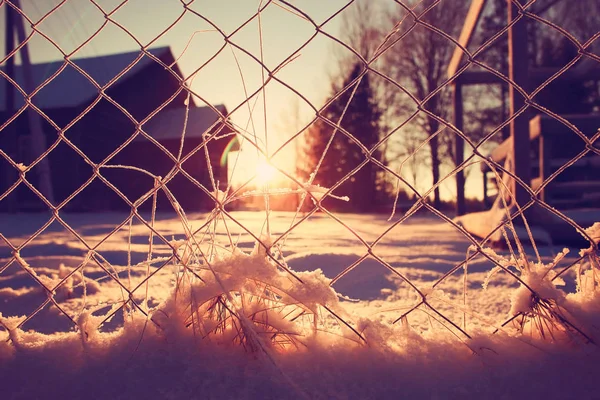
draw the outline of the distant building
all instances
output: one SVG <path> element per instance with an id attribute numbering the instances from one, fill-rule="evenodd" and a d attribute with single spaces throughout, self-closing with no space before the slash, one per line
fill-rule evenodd
<path id="1" fill-rule="evenodd" d="M 101 97 L 100 92 L 80 71 L 61 61 L 33 65 L 31 69 L 35 88 L 51 77 L 51 81 L 32 97 L 32 101 L 45 115 L 40 118 L 47 148 L 53 147 L 48 157 L 55 205 L 61 203 L 89 181 L 93 175 L 93 167 L 60 137 L 60 130 L 65 130 L 63 135 L 95 164 L 102 162 L 136 133 L 137 128 L 132 119 L 140 122 L 160 108 L 165 107 L 140 126 L 153 140 L 139 134 L 105 164 L 135 167 L 164 178 L 174 167 L 181 148 L 182 167 L 190 176 L 179 173 L 166 185 L 185 210 L 199 210 L 212 208 L 210 197 L 191 181 L 195 180 L 212 192 L 213 187 L 203 145 L 206 134 L 215 136 L 207 143 L 213 177 L 222 189 L 227 183 L 227 157 L 223 157 L 223 152 L 237 147 L 235 131 L 225 118 L 227 111 L 223 105 L 198 107 L 191 102 L 186 116 L 187 91 L 182 90 L 182 75 L 169 47 L 149 49 L 150 54 L 171 68 L 166 68 L 151 57 L 135 52 L 71 60 L 102 87 L 115 79 L 104 92 L 111 100 Z M 14 88 L 13 109 L 7 111 L 8 88 L 13 85 L 4 76 L 0 76 L 0 127 L 10 121 L 0 132 L 0 149 L 13 160 L 26 166 L 31 165 L 38 156 L 31 145 L 31 132 L 22 94 Z M 23 183 L 3 198 L 2 197 L 18 178 L 18 171 L 0 156 L 0 211 L 29 211 L 46 209 L 45 204 Z M 129 210 L 131 206 L 97 177 L 65 205 L 64 210 L 77 211 Z M 154 179 L 144 171 L 102 167 L 100 173 L 133 203 L 154 187 Z M 16 64 L 13 80 L 25 89 L 25 71 L 21 65 Z M 26 173 L 26 179 L 39 189 L 39 165 Z M 169 200 L 161 193 L 158 199 L 158 208 L 166 210 L 171 208 Z M 186 125 L 183 146 L 181 141 L 185 120 Z M 151 199 L 140 208 L 149 208 Z"/>

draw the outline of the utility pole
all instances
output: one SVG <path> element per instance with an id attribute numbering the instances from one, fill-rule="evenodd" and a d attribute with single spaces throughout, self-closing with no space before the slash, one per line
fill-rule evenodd
<path id="1" fill-rule="evenodd" d="M 10 6 L 6 6 L 5 9 L 6 23 L 5 46 L 5 50 L 7 55 L 11 53 L 14 49 L 15 42 L 14 39 L 14 12 Z M 10 118 L 15 109 L 14 90 L 11 84 L 7 80 L 5 83 L 5 107 L 6 119 Z M 17 174 L 13 168 L 6 168 L 4 175 L 7 186 L 11 185 Z M 5 71 L 8 76 L 14 78 L 14 56 L 6 59 L 6 67 Z M 11 212 L 15 210 L 17 204 L 16 191 L 13 195 L 6 198 L 8 211 Z M 9 146 L 9 149 L 16 149 L 16 139 L 14 142 L 14 146 Z M 6 131 L 14 129 L 11 125 L 6 127 Z M 15 137 L 10 134 L 6 135 L 11 139 Z M 9 152 L 9 156 L 13 157 L 15 156 Z"/>
<path id="2" fill-rule="evenodd" d="M 26 109 L 31 141 L 31 149 L 33 154 L 38 156 L 46 151 L 46 140 L 39 115 L 33 108 L 29 107 Z M 24 43 L 26 38 L 25 31 L 24 18 L 16 15 L 16 12 L 8 4 L 6 12 L 6 19 L 7 23 L 6 32 L 6 41 L 7 55 L 14 49 L 14 30 L 16 30 L 18 42 Z M 47 155 L 38 162 L 38 185 L 39 190 L 50 203 L 54 204 L 53 192 L 50 167 Z M 24 81 L 24 85 L 23 90 L 29 95 L 35 88 L 32 67 L 28 49 L 28 44 L 26 42 L 19 51 L 21 58 Z M 7 110 L 9 110 L 9 101 L 12 102 L 12 108 L 14 111 L 14 89 L 7 81 Z M 7 60 L 7 74 L 15 80 L 14 71 L 14 63 L 13 56 Z M 12 4 L 21 10 L 20 0 L 12 0 Z"/>

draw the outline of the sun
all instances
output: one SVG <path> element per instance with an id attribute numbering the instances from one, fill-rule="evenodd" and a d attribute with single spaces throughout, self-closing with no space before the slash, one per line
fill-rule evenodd
<path id="1" fill-rule="evenodd" d="M 289 186 L 288 180 L 290 172 L 295 170 L 295 153 L 287 151 L 277 153 L 276 156 L 270 157 L 260 154 L 249 148 L 246 150 L 242 150 L 234 154 L 230 153 L 228 157 L 227 165 L 228 169 L 228 181 L 232 183 L 236 187 L 249 185 L 258 188 L 264 188 L 267 184 L 271 187 L 285 187 Z"/>
<path id="2" fill-rule="evenodd" d="M 262 158 L 257 161 L 256 167 L 256 176 L 257 184 L 263 186 L 273 181 L 278 170 L 265 159 Z"/>

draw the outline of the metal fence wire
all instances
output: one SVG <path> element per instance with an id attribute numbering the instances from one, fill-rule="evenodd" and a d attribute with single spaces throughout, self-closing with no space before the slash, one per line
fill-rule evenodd
<path id="1" fill-rule="evenodd" d="M 587 82 L 585 74 L 600 71 L 600 56 L 594 53 L 600 31 L 582 39 L 551 18 L 553 9 L 562 3 L 538 0 L 487 2 L 475 0 L 465 6 L 447 0 L 380 2 L 401 17 L 384 32 L 370 36 L 361 31 L 364 20 L 344 17 L 363 3 L 351 0 L 318 19 L 298 1 L 261 0 L 254 13 L 236 27 L 225 30 L 205 15 L 199 1 L 174 1 L 162 6 L 177 9 L 178 17 L 155 39 L 143 43 L 117 16 L 131 1 L 125 0 L 110 7 L 94 0 L 88 1 L 103 17 L 102 25 L 73 50 L 67 52 L 42 24 L 73 2 L 65 0 L 40 13 L 35 1 L 3 0 L 0 7 L 7 19 L 6 44 L 0 76 L 5 88 L 0 136 L 3 183 L 0 200 L 4 212 L 23 209 L 18 194 L 26 192 L 48 212 L 48 219 L 32 234 L 15 238 L 11 227 L 0 233 L 0 242 L 10 255 L 0 266 L 0 275 L 16 267 L 42 289 L 45 298 L 35 309 L 11 310 L 10 302 L 3 304 L 2 331 L 24 328 L 49 306 L 59 311 L 53 317 L 67 318 L 74 328 L 80 326 L 79 316 L 88 306 L 83 299 L 77 312 L 67 308 L 60 292 L 74 281 L 90 292 L 94 285 L 86 281 L 83 270 L 92 267 L 101 272 L 95 278 L 120 289 L 123 299 L 103 309 L 100 327 L 124 310 L 154 316 L 147 300 L 150 281 L 174 264 L 199 281 L 203 280 L 197 268 L 211 269 L 220 262 L 212 252 L 218 247 L 231 251 L 238 246 L 235 232 L 248 236 L 280 272 L 285 272 L 295 284 L 303 285 L 305 280 L 288 266 L 284 254 L 291 237 L 319 213 L 362 245 L 364 254 L 344 267 L 331 281 L 331 286 L 370 259 L 405 284 L 417 300 L 394 315 L 394 322 L 405 322 L 421 310 L 459 337 L 471 337 L 469 325 L 432 300 L 431 291 L 463 273 L 468 278 L 467 265 L 480 256 L 527 288 L 540 309 L 548 310 L 548 318 L 576 336 L 591 339 L 518 274 L 488 248 L 499 244 L 516 259 L 532 257 L 520 244 L 525 242 L 537 252 L 535 227 L 548 219 L 579 237 L 589 249 L 556 271 L 552 279 L 565 277 L 597 255 L 597 240 L 568 213 L 571 198 L 593 191 L 594 177 L 571 176 L 567 182 L 569 197 L 552 197 L 549 189 L 577 165 L 586 164 L 586 171 L 597 171 L 599 117 L 555 110 L 539 100 L 554 82 Z M 469 243 L 465 259 L 450 267 L 425 290 L 378 253 L 377 245 L 393 235 L 392 231 L 419 213 L 434 214 Z M 301 147 L 307 133 L 319 126 L 329 130 L 309 173 L 302 175 L 273 163 L 288 183 L 281 190 L 275 183 L 254 189 L 255 174 L 250 174 L 235 186 L 219 164 L 226 144 L 236 137 L 234 146 L 249 148 L 268 161 L 295 146 Z M 314 42 L 325 37 L 361 67 L 322 105 L 317 105 L 280 73 Z M 277 84 L 294 94 L 311 112 L 311 120 L 268 151 L 263 139 L 237 122 L 235 116 L 264 102 L 270 85 Z M 366 236 L 346 221 L 347 215 L 333 210 L 340 188 L 373 165 L 393 193 L 380 209 L 392 215 L 383 233 Z M 194 90 L 193 81 L 226 51 L 245 56 L 260 70 L 261 85 L 246 92 L 244 101 L 227 110 L 210 102 L 211 94 Z M 288 56 L 273 68 L 263 60 L 263 35 L 258 52 L 247 48 L 236 34 L 251 25 L 263 23 L 276 8 L 311 25 L 313 33 L 303 44 L 287 49 Z M 476 168 L 491 174 L 499 195 L 484 218 L 501 215 L 497 225 L 481 236 L 444 203 L 431 201 L 434 193 L 447 183 L 459 182 L 455 201 L 460 215 L 466 210 L 464 195 L 465 173 Z M 170 62 L 154 49 L 157 41 L 188 18 L 195 18 L 223 37 L 219 51 L 183 76 L 177 65 L 178 56 Z M 388 119 L 386 131 L 369 144 L 346 121 L 353 118 L 352 100 L 360 95 L 360 83 L 367 78 L 378 82 L 377 97 L 396 92 L 405 108 Z M 81 50 L 108 29 L 116 29 L 138 43 L 137 55 L 123 69 L 100 82 L 77 60 Z M 25 249 L 60 228 L 86 250 L 82 262 L 51 280 L 32 267 Z M 141 112 L 136 104 L 115 100 L 117 86 L 144 64 L 156 67 L 177 85 L 150 113 Z M 37 101 L 65 70 L 75 70 L 94 95 L 77 108 L 76 115 L 66 120 Z M 437 82 L 422 82 L 424 88 L 405 83 L 401 60 L 394 71 L 386 57 L 401 57 L 403 40 L 414 47 L 418 40 L 444 42 L 449 51 L 442 56 L 423 54 L 411 60 L 419 69 L 433 64 L 428 57 L 441 57 Z M 551 64 L 539 74 L 527 70 L 529 62 L 543 51 L 526 41 L 533 27 L 568 45 L 574 54 L 561 65 Z M 417 189 L 425 180 L 411 180 L 398 168 L 417 160 L 425 171 L 434 163 L 427 154 L 433 143 L 448 143 L 451 167 L 426 190 Z M 79 229 L 86 214 L 69 214 L 70 205 L 76 211 L 104 212 L 112 208 L 102 197 L 109 196 L 129 210 L 128 215 L 92 242 Z M 119 140 L 100 157 L 92 154 L 100 143 L 82 133 L 77 124 L 102 106 L 113 109 L 104 124 L 127 127 L 127 135 L 110 138 L 115 132 L 103 130 L 103 140 Z M 331 185 L 319 186 L 319 170 L 337 151 L 335 139 L 342 137 L 358 148 L 362 158 Z M 184 105 L 174 147 L 147 129 L 152 120 L 169 110 L 173 100 Z M 508 108 L 499 120 L 466 111 L 475 103 L 468 96 L 469 84 L 479 84 L 488 91 L 474 92 L 482 103 L 502 91 L 509 99 Z M 62 58 L 42 81 L 34 82 L 35 68 L 28 56 L 39 40 L 52 47 Z M 188 203 L 174 187 L 179 179 L 191 194 L 207 198 L 210 210 L 194 228 L 186 216 Z M 270 226 L 271 205 L 278 195 L 296 198 L 288 227 L 278 232 Z M 400 156 L 390 150 L 419 120 L 437 128 L 424 134 L 414 146 Z M 126 266 L 113 263 L 102 249 L 117 236 L 128 243 L 115 251 L 125 255 L 129 269 L 142 266 L 147 273 L 133 282 Z M 230 210 L 249 197 L 259 198 L 266 225 L 249 225 L 247 217 Z M 196 104 L 209 109 L 216 120 L 195 133 L 198 142 L 186 142 Z M 133 225 L 144 227 L 148 235 L 146 260 L 131 260 Z M 161 196 L 180 222 L 180 232 L 161 231 L 157 202 Z M 80 182 L 70 182 L 77 172 L 51 156 L 53 152 L 77 159 L 77 169 L 90 170 L 90 177 Z M 322 311 L 366 341 L 356 322 L 325 306 Z M 333 34 L 329 27 L 335 22 L 371 38 L 366 52 L 352 34 Z M 558 135 L 552 151 L 576 143 L 577 150 L 562 158 L 548 153 L 552 135 Z M 155 81 L 129 88 L 150 98 L 162 89 Z M 449 13 L 456 8 L 465 12 L 444 27 L 433 15 Z M 137 182 L 132 171 L 149 185 L 136 198 L 126 194 Z M 173 166 L 160 173 L 152 172 L 152 164 L 161 157 Z M 528 317 L 522 312 L 492 326 L 498 329 Z M 494 12 L 501 16 L 495 29 L 482 27 L 482 20 L 491 20 Z M 155 153 L 129 150 L 143 139 Z M 495 51 L 501 56 L 496 66 L 485 57 Z M 486 118 L 493 122 L 480 122 L 478 136 L 472 135 L 473 125 Z M 80 22 L 67 20 L 58 35 Z M 7 316 L 26 314 L 9 327 Z M 57 187 L 70 187 L 68 194 L 59 196 Z M 160 257 L 155 254 L 157 246 L 167 250 Z M 52 97 L 72 96 L 53 90 Z M 219 223 L 226 236 L 215 234 Z M 410 200 L 403 212 L 393 211 Z M 182 238 L 190 253 L 172 235 Z M 339 107 L 334 119 L 328 109 Z M 504 99 L 494 104 L 504 109 Z M 349 206 L 358 199 L 350 195 Z M 518 236 L 520 228 L 529 235 Z M 458 312 L 466 320 L 464 308 Z M 134 156 L 140 163 L 128 162 Z"/>

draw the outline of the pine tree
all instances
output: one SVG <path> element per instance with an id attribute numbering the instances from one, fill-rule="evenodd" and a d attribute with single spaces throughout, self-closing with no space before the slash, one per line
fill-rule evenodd
<path id="1" fill-rule="evenodd" d="M 365 160 L 367 156 L 354 140 L 358 141 L 368 149 L 372 149 L 379 141 L 381 113 L 369 81 L 369 74 L 362 77 L 340 124 L 355 140 L 322 119 L 317 120 L 308 130 L 304 147 L 301 174 L 306 180 L 314 172 L 333 134 L 333 140 L 315 176 L 313 183 L 326 187 L 331 187 L 340 181 L 357 166 Z M 377 166 L 370 161 L 345 181 L 334 193 L 340 196 L 350 196 L 348 211 L 372 211 L 377 201 Z M 356 86 L 355 82 L 339 97 L 335 100 L 320 114 L 333 123 L 337 124 Z M 341 86 L 333 85 L 331 99 L 355 80 L 362 73 L 364 66 L 357 62 L 352 68 L 349 75 L 345 78 Z M 380 161 L 381 155 L 379 151 L 375 151 L 372 156 Z"/>

